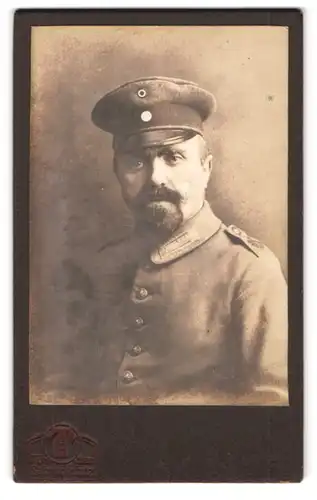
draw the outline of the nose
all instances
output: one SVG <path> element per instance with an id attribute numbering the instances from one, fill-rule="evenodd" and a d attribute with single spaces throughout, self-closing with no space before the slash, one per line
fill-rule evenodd
<path id="1" fill-rule="evenodd" d="M 157 185 L 161 185 L 166 184 L 167 180 L 167 167 L 165 163 L 162 158 L 156 156 L 152 159 L 152 163 L 151 180 L 152 182 Z"/>

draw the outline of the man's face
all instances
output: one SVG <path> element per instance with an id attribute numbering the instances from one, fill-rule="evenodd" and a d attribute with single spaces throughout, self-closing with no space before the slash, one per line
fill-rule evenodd
<path id="1" fill-rule="evenodd" d="M 117 152 L 115 158 L 115 170 L 121 186 L 123 197 L 127 205 L 133 212 L 138 222 L 167 235 L 174 231 L 185 221 L 198 212 L 203 203 L 211 168 L 211 155 L 206 155 L 204 139 L 197 135 L 188 140 L 172 145 L 165 145 Z"/>

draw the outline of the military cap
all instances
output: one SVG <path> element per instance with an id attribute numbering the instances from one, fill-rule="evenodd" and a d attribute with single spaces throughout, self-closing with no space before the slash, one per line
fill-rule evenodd
<path id="1" fill-rule="evenodd" d="M 203 123 L 215 109 L 215 98 L 211 93 L 203 89 L 193 82 L 181 79 L 153 76 L 128 82 L 116 88 L 105 95 L 97 102 L 92 112 L 92 121 L 97 127 L 114 135 L 114 148 L 132 138 L 142 139 L 142 144 L 149 145 L 174 140 L 187 134 L 203 134 Z"/>

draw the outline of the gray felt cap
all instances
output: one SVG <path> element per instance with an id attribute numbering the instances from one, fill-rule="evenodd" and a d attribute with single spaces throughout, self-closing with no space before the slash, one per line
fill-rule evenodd
<path id="1" fill-rule="evenodd" d="M 92 112 L 92 121 L 99 128 L 113 135 L 115 147 L 132 139 L 142 137 L 143 145 L 162 143 L 167 140 L 187 134 L 203 134 L 203 123 L 215 109 L 215 98 L 211 93 L 203 89 L 193 82 L 180 79 L 154 76 L 139 79 L 125 83 L 103 96 L 96 104 Z"/>

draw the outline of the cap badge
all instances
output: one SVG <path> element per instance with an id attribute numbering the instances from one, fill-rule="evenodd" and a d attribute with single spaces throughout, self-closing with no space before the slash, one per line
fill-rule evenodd
<path id="1" fill-rule="evenodd" d="M 152 113 L 149 111 L 143 111 L 141 114 L 141 120 L 145 122 L 149 122 L 152 118 Z"/>
<path id="2" fill-rule="evenodd" d="M 142 88 L 138 90 L 137 93 L 138 97 L 143 98 L 147 95 L 146 90 Z"/>

